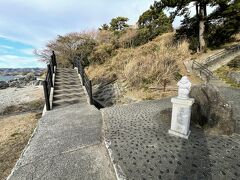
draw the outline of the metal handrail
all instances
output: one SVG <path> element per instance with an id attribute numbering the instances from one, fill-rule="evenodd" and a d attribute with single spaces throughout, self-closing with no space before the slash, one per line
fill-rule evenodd
<path id="1" fill-rule="evenodd" d="M 48 65 L 47 66 L 47 72 L 45 80 L 43 82 L 44 93 L 46 106 L 46 110 L 49 111 L 50 109 L 50 97 L 51 89 L 54 85 L 53 79 L 53 75 L 55 72 L 55 67 L 57 66 L 56 59 L 54 51 L 53 50 L 53 55 L 52 53 L 51 58 Z"/>
<path id="2" fill-rule="evenodd" d="M 90 104 L 93 104 L 92 88 L 92 84 L 91 80 L 89 80 L 88 76 L 86 74 L 83 65 L 82 67 L 81 59 L 77 58 L 76 58 L 74 62 L 74 66 L 77 67 L 78 71 L 78 74 L 80 74 L 82 81 L 82 85 L 85 86 L 87 92 L 89 97 L 89 100 Z"/>
<path id="3" fill-rule="evenodd" d="M 198 70 L 200 74 L 201 77 L 202 72 L 206 77 L 208 82 L 213 76 L 214 76 L 212 71 L 211 71 L 204 65 L 199 63 L 194 60 L 193 59 L 192 69 Z M 196 66 L 198 67 L 195 67 Z"/>
<path id="4" fill-rule="evenodd" d="M 225 57 L 225 56 L 236 52 L 240 50 L 240 44 L 236 45 L 230 48 L 226 49 L 223 50 L 213 55 L 208 57 L 205 61 L 205 65 L 207 65 L 211 63 L 212 63 L 212 62 Z"/>

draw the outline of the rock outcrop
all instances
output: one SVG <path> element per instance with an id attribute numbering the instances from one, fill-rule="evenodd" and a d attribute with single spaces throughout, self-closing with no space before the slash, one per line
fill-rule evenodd
<path id="1" fill-rule="evenodd" d="M 5 89 L 9 87 L 9 84 L 8 83 L 4 81 L 0 81 L 0 89 Z"/>
<path id="2" fill-rule="evenodd" d="M 9 87 L 22 87 L 26 86 L 33 81 L 37 80 L 35 79 L 37 78 L 33 75 L 35 74 L 30 73 L 25 76 L 17 79 L 15 79 L 8 81 Z"/>
<path id="3" fill-rule="evenodd" d="M 233 133 L 234 131 L 234 121 L 232 115 L 232 108 L 230 104 L 221 96 L 219 90 L 215 86 L 208 84 L 203 84 L 201 85 L 193 86 L 191 92 L 190 91 L 190 96 L 195 99 L 195 102 L 193 106 L 192 113 L 192 121 L 208 129 L 211 129 L 218 133 L 228 135 Z"/>
<path id="4" fill-rule="evenodd" d="M 34 74 L 30 73 L 25 76 L 20 78 L 10 80 L 6 82 L 7 81 L 0 81 L 0 89 L 5 89 L 9 87 L 15 87 L 20 88 L 26 86 L 31 86 L 29 85 L 34 86 L 41 85 L 42 83 L 42 81 L 41 80 L 37 80 Z"/>

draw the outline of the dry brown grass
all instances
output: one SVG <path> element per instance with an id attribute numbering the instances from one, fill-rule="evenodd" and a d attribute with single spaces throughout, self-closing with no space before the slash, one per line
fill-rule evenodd
<path id="1" fill-rule="evenodd" d="M 122 49 L 118 49 L 116 55 L 107 60 L 104 64 L 100 65 L 91 65 L 87 70 L 88 75 L 92 78 L 95 83 L 107 81 L 117 77 L 121 81 L 123 81 L 130 85 L 131 90 L 136 89 L 138 90 L 147 89 L 151 86 L 161 86 L 159 82 L 163 74 L 162 71 L 163 71 L 162 64 L 167 60 L 172 60 L 177 64 L 178 68 L 180 74 L 185 75 L 186 71 L 184 66 L 183 61 L 191 59 L 191 56 L 188 42 L 184 40 L 180 42 L 174 41 L 174 33 L 167 33 L 163 35 L 158 37 L 152 41 L 144 45 L 134 48 Z M 177 84 L 172 76 L 169 85 L 172 83 Z M 170 67 L 169 71 L 174 71 Z"/>
<path id="2" fill-rule="evenodd" d="M 240 42 L 240 33 L 239 33 L 235 35 L 234 34 L 234 38 L 236 42 Z"/>
<path id="3" fill-rule="evenodd" d="M 0 180 L 6 179 L 6 177 L 10 174 L 11 170 L 14 166 L 20 155 L 22 151 L 26 145 L 33 131 L 36 126 L 37 120 L 39 118 L 39 114 L 33 113 L 27 113 L 25 114 L 17 115 L 6 117 L 0 116 Z"/>
<path id="4" fill-rule="evenodd" d="M 13 105 L 6 107 L 0 115 L 5 115 L 21 113 L 28 112 L 41 112 L 44 107 L 44 100 L 42 99 L 37 99 L 29 102 L 23 103 L 22 103 L 18 105 Z"/>

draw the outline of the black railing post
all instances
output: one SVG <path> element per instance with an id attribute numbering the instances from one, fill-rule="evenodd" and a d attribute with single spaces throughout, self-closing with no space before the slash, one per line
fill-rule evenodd
<path id="1" fill-rule="evenodd" d="M 72 64 L 73 65 L 73 69 L 76 67 L 75 60 L 74 60 Z"/>
<path id="2" fill-rule="evenodd" d="M 81 62 L 80 65 L 80 70 L 82 79 L 83 83 L 82 81 L 83 86 L 85 86 L 85 75 L 83 67 L 81 66 Z"/>
<path id="3" fill-rule="evenodd" d="M 89 99 L 91 106 L 93 103 L 92 90 L 92 83 L 90 79 L 89 82 Z"/>
<path id="4" fill-rule="evenodd" d="M 78 60 L 76 64 L 77 64 L 78 71 L 78 75 L 79 73 L 81 77 L 81 74 L 80 69 L 79 62 Z"/>
<path id="5" fill-rule="evenodd" d="M 44 93 L 46 105 L 46 110 L 49 111 L 50 109 L 49 96 L 47 85 L 47 83 L 45 79 L 43 82 Z"/>
<path id="6" fill-rule="evenodd" d="M 54 51 L 52 51 L 51 59 L 53 63 L 53 66 L 57 66 L 56 60 L 56 56 Z"/>
<path id="7" fill-rule="evenodd" d="M 52 59 L 50 62 L 50 66 L 52 74 L 53 76 L 54 71 L 54 67 Z"/>
<path id="8" fill-rule="evenodd" d="M 49 75 L 49 79 L 51 87 L 53 87 L 53 77 L 52 79 L 53 74 L 51 70 L 51 68 L 49 64 L 47 66 Z"/>

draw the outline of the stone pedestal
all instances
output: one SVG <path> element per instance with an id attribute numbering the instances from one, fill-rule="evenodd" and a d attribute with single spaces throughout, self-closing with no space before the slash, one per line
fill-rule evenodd
<path id="1" fill-rule="evenodd" d="M 174 97 L 176 98 L 172 98 L 171 101 L 173 103 L 172 114 L 171 124 L 171 128 L 169 131 L 170 134 L 181 137 L 187 139 L 189 139 L 188 138 L 190 134 L 189 128 L 190 124 L 191 111 L 191 107 L 194 102 L 194 99 L 190 98 L 184 98 Z"/>

